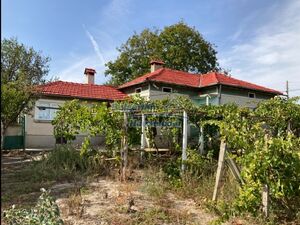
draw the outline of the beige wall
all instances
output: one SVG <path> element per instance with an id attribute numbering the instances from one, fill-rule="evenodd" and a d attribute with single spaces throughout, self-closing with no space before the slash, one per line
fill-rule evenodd
<path id="1" fill-rule="evenodd" d="M 20 125 L 14 125 L 10 126 L 6 129 L 5 136 L 17 136 L 22 135 L 22 126 Z"/>
<path id="2" fill-rule="evenodd" d="M 138 93 L 140 96 L 145 98 L 145 99 L 149 100 L 149 85 L 147 84 L 140 84 L 142 85 L 138 85 L 134 87 L 130 87 L 124 90 L 123 91 L 127 94 L 133 96 L 131 95 L 136 95 L 135 90 L 137 89 L 135 88 L 140 88 L 143 90 L 139 93 Z"/>
<path id="3" fill-rule="evenodd" d="M 36 119 L 37 107 L 35 107 L 30 114 L 25 116 L 25 131 L 26 139 L 25 137 L 26 148 L 53 148 L 55 145 L 54 130 L 53 126 L 50 121 L 44 121 Z M 59 100 L 55 99 L 41 98 L 36 103 L 37 106 L 41 101 L 44 102 L 55 103 L 59 105 L 63 105 L 67 100 Z M 91 138 L 91 145 L 103 145 L 105 141 L 104 136 L 97 136 Z M 77 138 L 73 142 L 74 145 L 80 145 L 86 136 L 87 135 L 81 134 L 76 137 Z"/>

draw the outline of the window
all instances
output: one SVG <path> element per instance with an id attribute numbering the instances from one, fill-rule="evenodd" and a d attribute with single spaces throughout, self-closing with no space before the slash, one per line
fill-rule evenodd
<path id="1" fill-rule="evenodd" d="M 255 98 L 255 96 L 256 98 L 255 93 L 250 93 L 249 91 L 248 96 L 250 98 Z"/>
<path id="2" fill-rule="evenodd" d="M 163 87 L 162 90 L 163 92 L 172 93 L 172 88 L 167 87 Z"/>
<path id="3" fill-rule="evenodd" d="M 38 101 L 36 104 L 35 119 L 38 120 L 45 121 L 49 121 L 53 120 L 55 116 L 59 106 L 57 103 L 45 102 Z"/>
<path id="4" fill-rule="evenodd" d="M 143 88 L 136 88 L 135 91 L 135 93 L 141 93 L 142 89 Z"/>

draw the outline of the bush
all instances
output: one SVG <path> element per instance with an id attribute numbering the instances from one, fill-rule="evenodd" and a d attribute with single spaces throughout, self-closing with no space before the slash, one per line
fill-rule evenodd
<path id="1" fill-rule="evenodd" d="M 23 171 L 22 171 L 17 175 L 21 180 L 24 178 L 28 179 L 28 176 L 34 182 L 40 182 L 56 180 L 57 181 L 61 180 L 65 181 L 66 180 L 73 181 L 77 178 L 83 175 L 83 176 L 91 174 L 105 175 L 109 173 L 112 167 L 118 166 L 118 162 L 114 161 L 110 161 L 104 160 L 109 156 L 104 153 L 94 152 L 92 154 L 81 156 L 79 151 L 75 149 L 69 145 L 63 145 L 56 148 L 43 157 L 41 160 L 34 162 Z"/>
<path id="2" fill-rule="evenodd" d="M 60 214 L 58 206 L 50 195 L 49 192 L 42 188 L 42 190 L 41 188 L 42 193 L 37 202 L 36 206 L 29 210 L 23 209 L 16 209 L 14 205 L 12 208 L 8 210 L 4 211 L 4 221 L 11 225 L 17 224 L 30 225 L 38 225 L 42 224 L 53 225 L 59 225 L 64 223 L 60 217 Z"/>
<path id="3" fill-rule="evenodd" d="M 239 210 L 249 211 L 256 214 L 260 208 L 261 202 L 261 191 L 264 184 L 268 183 L 271 201 L 271 209 L 275 214 L 280 215 L 285 211 L 285 214 L 291 217 L 297 216 L 292 212 L 296 212 L 300 205 L 300 191 L 299 187 L 300 181 L 300 158 L 298 154 L 300 147 L 299 139 L 294 137 L 293 135 L 288 135 L 287 138 L 279 137 L 268 139 L 256 145 L 256 149 L 244 156 L 240 159 L 244 168 L 242 171 L 242 176 L 245 181 L 245 185 L 241 188 L 239 197 L 236 202 L 236 205 Z"/>

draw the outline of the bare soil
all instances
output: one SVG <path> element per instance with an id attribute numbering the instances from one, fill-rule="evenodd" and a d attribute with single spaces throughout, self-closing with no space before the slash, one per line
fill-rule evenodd
<path id="1" fill-rule="evenodd" d="M 136 179 L 122 183 L 116 179 L 101 177 L 95 178 L 86 183 L 60 183 L 54 182 L 46 184 L 30 184 L 16 180 L 14 174 L 18 171 L 22 170 L 34 158 L 41 157 L 40 153 L 29 154 L 15 152 L 17 153 L 2 154 L 1 182 L 2 186 L 1 191 L 1 205 L 2 210 L 7 208 L 14 204 L 20 207 L 26 207 L 34 205 L 40 193 L 39 189 L 46 186 L 50 189 L 60 209 L 62 218 L 66 224 L 85 224 L 92 225 L 96 224 L 107 225 L 145 224 L 149 225 L 154 224 L 212 224 L 218 217 L 207 211 L 201 205 L 197 205 L 193 199 L 179 197 L 172 193 L 165 193 L 161 198 L 153 197 L 143 190 L 143 179 Z M 248 224 L 243 221 L 235 220 L 224 224 Z M 134 171 L 137 177 L 141 177 L 144 171 Z"/>

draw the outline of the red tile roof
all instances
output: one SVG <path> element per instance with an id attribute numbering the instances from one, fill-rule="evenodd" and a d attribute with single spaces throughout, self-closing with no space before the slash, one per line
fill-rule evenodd
<path id="1" fill-rule="evenodd" d="M 41 85 L 38 87 L 43 95 L 52 96 L 68 97 L 75 98 L 87 99 L 96 100 L 122 100 L 128 96 L 122 92 L 111 86 L 104 85 L 86 84 L 77 83 L 60 81 L 56 81 L 43 85 Z"/>
<path id="2" fill-rule="evenodd" d="M 206 74 L 193 74 L 181 71 L 173 70 L 166 68 L 162 68 L 150 73 L 146 74 L 131 81 L 119 86 L 119 89 L 121 89 L 149 81 L 153 81 L 172 84 L 197 88 L 200 88 L 218 84 L 220 84 L 255 90 L 277 94 L 282 94 L 282 92 L 247 82 L 230 77 L 220 73 L 215 72 L 211 72 Z"/>

